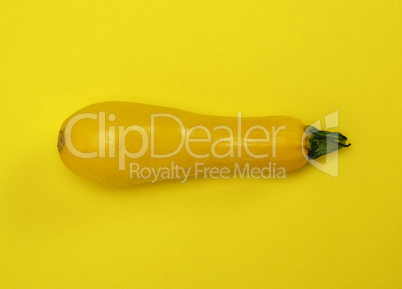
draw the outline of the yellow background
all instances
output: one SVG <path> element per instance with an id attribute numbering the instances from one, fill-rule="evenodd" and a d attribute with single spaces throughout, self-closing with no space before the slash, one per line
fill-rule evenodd
<path id="1" fill-rule="evenodd" d="M 402 232 L 401 129 L 402 26 L 400 1 L 347 0 L 337 1 L 232 1 L 22 1 L 0 0 L 0 17 L 1 185 L 0 190 L 0 288 L 97 288 L 402 288 Z M 77 177 L 61 164 L 56 147 L 57 134 L 61 124 L 71 113 L 88 104 L 108 100 L 122 100 L 168 106 L 201 113 L 234 116 L 240 109 L 244 116 L 291 115 L 309 124 L 339 109 L 339 128 L 354 145 L 340 152 L 339 177 L 333 178 L 309 165 L 281 180 L 191 180 L 184 184 L 175 181 L 123 188 L 102 187 Z"/>

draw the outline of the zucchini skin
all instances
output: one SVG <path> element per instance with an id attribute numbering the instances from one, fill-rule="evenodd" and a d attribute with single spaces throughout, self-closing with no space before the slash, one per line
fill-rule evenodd
<path id="1" fill-rule="evenodd" d="M 303 166 L 308 162 L 304 124 L 295 118 L 283 116 L 251 117 L 232 117 L 203 115 L 177 109 L 159 106 L 127 102 L 103 102 L 90 105 L 77 111 L 64 121 L 59 132 L 58 143 L 59 154 L 64 164 L 77 175 L 102 184 L 119 185 L 139 184 L 152 181 L 152 178 L 140 178 L 130 171 L 134 163 L 136 167 L 151 167 L 156 170 L 170 167 L 174 164 L 190 171 L 190 177 L 199 174 L 196 169 L 197 164 L 202 163 L 204 167 L 213 167 L 233 172 L 236 168 L 265 168 L 271 163 L 287 172 L 295 170 Z M 166 179 L 172 179 L 185 177 L 179 173 Z M 161 176 L 158 180 L 165 180 Z"/>

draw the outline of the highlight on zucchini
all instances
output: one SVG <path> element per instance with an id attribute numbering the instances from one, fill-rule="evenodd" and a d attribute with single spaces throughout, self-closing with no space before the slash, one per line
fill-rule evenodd
<path id="1" fill-rule="evenodd" d="M 286 173 L 303 167 L 311 159 L 315 159 L 348 146 L 346 137 L 340 133 L 320 130 L 312 126 L 306 126 L 295 118 L 283 116 L 251 117 L 242 117 L 240 112 L 236 117 L 214 116 L 198 114 L 176 109 L 159 106 L 126 102 L 104 102 L 90 105 L 74 113 L 64 121 L 59 132 L 57 147 L 62 160 L 69 169 L 78 175 L 102 184 L 119 185 L 137 184 L 172 179 L 179 179 L 184 183 L 189 177 L 202 178 L 227 178 L 231 177 L 264 178 L 284 178 Z"/>

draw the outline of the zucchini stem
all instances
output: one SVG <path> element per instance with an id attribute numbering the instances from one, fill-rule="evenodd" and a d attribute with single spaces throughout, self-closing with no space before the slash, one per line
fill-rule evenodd
<path id="1" fill-rule="evenodd" d="M 64 130 L 65 129 L 59 131 L 59 133 L 57 146 L 58 148 L 59 153 L 65 144 L 64 131 Z"/>
<path id="2" fill-rule="evenodd" d="M 347 137 L 338 132 L 332 132 L 320 130 L 312 126 L 306 126 L 307 141 L 308 157 L 312 159 L 315 159 L 326 154 L 328 154 L 338 150 L 344 147 L 348 147 L 352 144 L 346 144 Z"/>

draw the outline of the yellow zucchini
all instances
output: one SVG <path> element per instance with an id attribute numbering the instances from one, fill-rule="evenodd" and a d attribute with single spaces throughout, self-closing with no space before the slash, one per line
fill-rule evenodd
<path id="1" fill-rule="evenodd" d="M 227 117 L 196 114 L 181 110 L 158 106 L 125 102 L 103 102 L 88 106 L 74 113 L 63 123 L 58 136 L 58 148 L 61 159 L 70 170 L 83 177 L 103 184 L 122 185 L 145 183 L 168 179 L 180 179 L 185 182 L 190 176 L 201 177 L 222 177 L 227 178 L 229 173 L 243 177 L 251 173 L 253 177 L 260 175 L 264 177 L 283 177 L 286 172 L 295 170 L 305 165 L 309 158 L 315 158 L 346 146 L 346 137 L 339 133 L 321 131 L 311 127 L 306 127 L 295 118 L 283 116 L 257 117 Z"/>

